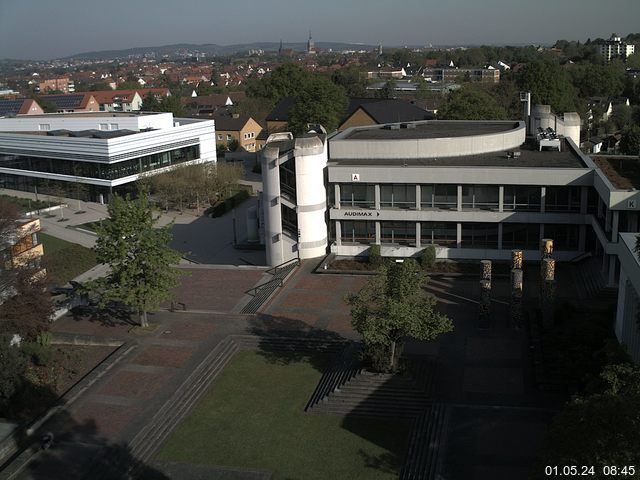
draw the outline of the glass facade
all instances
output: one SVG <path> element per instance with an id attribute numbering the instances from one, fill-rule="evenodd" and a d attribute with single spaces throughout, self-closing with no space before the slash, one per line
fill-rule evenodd
<path id="1" fill-rule="evenodd" d="M 384 221 L 380 222 L 381 228 L 381 243 L 386 244 L 400 244 L 402 245 L 415 244 L 416 238 L 416 222 L 403 222 L 401 221 L 395 222 Z"/>
<path id="2" fill-rule="evenodd" d="M 372 184 L 340 184 L 340 204 L 344 207 L 350 207 L 375 208 L 375 186 Z"/>
<path id="3" fill-rule="evenodd" d="M 280 183 L 281 192 L 283 196 L 291 200 L 296 201 L 296 194 L 297 190 L 296 181 L 296 177 L 295 158 L 279 165 Z"/>
<path id="4" fill-rule="evenodd" d="M 496 185 L 463 185 L 462 190 L 462 209 L 498 210 L 499 206 L 499 187 Z"/>
<path id="5" fill-rule="evenodd" d="M 11 168 L 23 170 L 66 175 L 78 177 L 113 180 L 197 159 L 200 155 L 199 144 L 158 153 L 139 157 L 115 163 L 105 163 L 58 159 L 31 156 L 0 154 L 0 167 Z"/>
<path id="6" fill-rule="evenodd" d="M 539 248 L 540 236 L 540 228 L 539 224 L 505 223 L 503 225 L 502 245 L 503 249 L 510 249 L 536 250 Z"/>
<path id="7" fill-rule="evenodd" d="M 541 211 L 541 187 L 537 186 L 520 186 L 504 185 L 504 194 L 503 207 L 504 211 Z"/>
<path id="8" fill-rule="evenodd" d="M 481 248 L 498 249 L 498 235 L 499 223 L 462 223 L 462 238 L 461 244 L 462 248 Z"/>
<path id="9" fill-rule="evenodd" d="M 421 245 L 432 244 L 451 248 L 456 246 L 457 238 L 457 224 L 453 222 L 445 222 L 441 223 L 433 222 L 420 222 Z"/>
<path id="10" fill-rule="evenodd" d="M 578 251 L 579 241 L 578 237 L 579 233 L 579 225 L 553 224 L 544 224 L 544 238 L 549 238 L 554 240 L 554 250 L 563 251 Z"/>
<path id="11" fill-rule="evenodd" d="M 547 187 L 545 195 L 545 211 L 550 212 L 580 212 L 580 187 L 562 186 L 564 187 Z"/>
<path id="12" fill-rule="evenodd" d="M 452 209 L 457 209 L 457 185 L 421 185 L 421 208 Z"/>
<path id="13" fill-rule="evenodd" d="M 359 243 L 370 244 L 375 243 L 375 233 L 376 231 L 375 222 L 369 221 L 341 221 L 341 241 L 347 243 Z"/>
<path id="14" fill-rule="evenodd" d="M 296 240 L 298 239 L 298 229 L 297 216 L 296 211 L 283 204 L 281 204 L 281 209 L 283 232 L 290 237 Z"/>
<path id="15" fill-rule="evenodd" d="M 382 184 L 380 188 L 381 192 L 381 197 L 380 204 L 381 208 L 398 208 L 407 209 L 416 208 L 416 186 L 411 184 Z"/>

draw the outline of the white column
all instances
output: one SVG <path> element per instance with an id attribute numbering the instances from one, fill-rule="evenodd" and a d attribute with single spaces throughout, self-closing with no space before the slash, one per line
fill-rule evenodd
<path id="1" fill-rule="evenodd" d="M 338 183 L 334 184 L 334 192 L 335 198 L 334 202 L 335 208 L 339 209 L 341 208 L 340 199 L 341 198 L 340 193 L 340 186 Z"/>
<path id="2" fill-rule="evenodd" d="M 457 188 L 457 211 L 462 211 L 462 197 L 463 193 L 462 192 L 463 188 L 462 185 L 458 185 Z"/>
<path id="3" fill-rule="evenodd" d="M 421 227 L 420 222 L 416 222 L 415 224 L 416 238 L 416 248 L 421 248 Z"/>
<path id="4" fill-rule="evenodd" d="M 547 187 L 543 186 L 541 188 L 541 210 L 539 210 L 543 213 L 545 212 L 546 196 L 546 188 Z"/>
<path id="5" fill-rule="evenodd" d="M 375 223 L 375 243 L 379 245 L 380 243 L 381 245 L 381 228 L 380 223 L 381 222 L 377 221 Z"/>
<path id="6" fill-rule="evenodd" d="M 615 210 L 617 211 L 613 211 L 612 216 L 612 240 L 613 244 L 618 242 L 618 238 L 619 216 L 619 211 Z"/>
<path id="7" fill-rule="evenodd" d="M 416 208 L 417 210 L 421 210 L 421 187 L 418 183 L 415 187 L 416 187 L 416 193 L 415 198 L 416 196 Z"/>
<path id="8" fill-rule="evenodd" d="M 380 186 L 379 184 L 375 184 L 374 188 L 375 208 L 377 210 L 381 209 L 380 208 L 381 193 L 380 192 Z M 379 242 L 380 241 L 376 242 L 379 243 Z"/>
<path id="9" fill-rule="evenodd" d="M 503 212 L 504 210 L 504 187 L 505 186 L 501 185 L 499 187 L 499 208 L 498 206 L 499 212 Z M 501 226 L 500 224 L 500 228 L 501 230 Z"/>
<path id="10" fill-rule="evenodd" d="M 338 246 L 342 245 L 341 240 L 341 235 L 342 237 L 341 230 L 341 222 L 337 220 L 336 219 L 335 224 L 336 243 Z"/>
<path id="11" fill-rule="evenodd" d="M 457 223 L 457 248 L 461 248 L 462 238 L 462 225 L 461 223 Z"/>

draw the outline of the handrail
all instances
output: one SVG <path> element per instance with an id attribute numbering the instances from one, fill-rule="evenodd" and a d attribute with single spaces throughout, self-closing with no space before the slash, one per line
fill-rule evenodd
<path id="1" fill-rule="evenodd" d="M 296 263 L 296 267 L 300 265 L 300 262 L 298 258 L 293 258 L 276 266 L 269 269 L 265 272 L 274 275 L 275 275 L 286 266 L 294 262 Z"/>
<path id="2" fill-rule="evenodd" d="M 274 283 L 278 283 L 278 286 L 282 288 L 284 280 L 280 278 L 275 278 L 266 282 L 244 292 L 247 294 L 252 296 L 256 296 L 262 288 Z"/>

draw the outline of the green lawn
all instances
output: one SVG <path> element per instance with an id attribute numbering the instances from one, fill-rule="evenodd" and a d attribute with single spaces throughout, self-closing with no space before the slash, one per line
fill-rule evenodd
<path id="1" fill-rule="evenodd" d="M 77 227 L 83 229 L 91 231 L 96 232 L 96 226 L 100 224 L 102 222 L 100 221 L 96 221 L 94 222 L 90 222 L 82 224 L 77 225 Z"/>
<path id="2" fill-rule="evenodd" d="M 375 419 L 304 414 L 303 409 L 322 374 L 307 361 L 284 364 L 271 362 L 257 352 L 241 352 L 236 356 L 186 420 L 174 431 L 157 456 L 156 460 L 263 469 L 273 471 L 273 479 L 351 479 L 396 479 L 407 448 L 410 424 L 396 419 Z"/>
<path id="3" fill-rule="evenodd" d="M 88 270 L 97 264 L 95 253 L 91 250 L 85 247 L 56 238 L 40 232 L 38 237 L 44 248 L 43 266 L 47 269 L 47 276 L 49 284 L 61 286 L 65 284 L 80 274 Z"/>

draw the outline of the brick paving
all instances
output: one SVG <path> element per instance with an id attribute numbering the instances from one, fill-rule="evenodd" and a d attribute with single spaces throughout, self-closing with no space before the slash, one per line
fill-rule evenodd
<path id="1" fill-rule="evenodd" d="M 314 264 L 307 262 L 301 266 L 258 316 L 159 311 L 151 319 L 158 327 L 148 332 L 132 331 L 130 324 L 94 322 L 64 318 L 55 324 L 54 331 L 120 338 L 138 344 L 137 348 L 101 379 L 70 409 L 66 428 L 80 430 L 89 441 L 128 443 L 213 348 L 228 334 L 288 331 L 335 333 L 348 338 L 357 338 L 350 325 L 349 307 L 344 301 L 344 296 L 361 288 L 370 277 L 359 276 L 311 274 Z M 490 329 L 483 331 L 477 330 L 477 302 L 479 291 L 476 279 L 455 279 L 440 277 L 427 288 L 438 297 L 438 309 L 453 318 L 456 330 L 431 343 L 414 342 L 406 347 L 413 352 L 438 356 L 438 377 L 434 391 L 439 400 L 455 406 L 445 434 L 450 440 L 443 443 L 443 472 L 447 478 L 484 478 L 485 473 L 506 474 L 511 469 L 521 473 L 532 455 L 516 455 L 495 465 L 495 455 L 482 450 L 484 443 L 494 432 L 508 449 L 512 438 L 532 433 L 527 445 L 533 452 L 540 442 L 539 434 L 549 416 L 532 412 L 501 414 L 503 406 L 536 407 L 542 400 L 533 392 L 528 364 L 527 344 L 524 332 L 514 332 L 507 327 L 506 306 L 496 304 Z M 252 269 L 193 268 L 191 276 L 183 277 L 177 300 L 186 302 L 188 310 L 231 312 L 245 299 L 244 292 L 264 279 L 264 271 Z M 507 280 L 496 279 L 495 296 L 504 301 Z M 461 429 L 466 432 L 463 438 L 452 438 L 451 433 Z M 27 470 L 22 478 L 33 478 L 36 470 Z M 470 460 L 457 465 L 455 460 L 462 457 Z"/>

